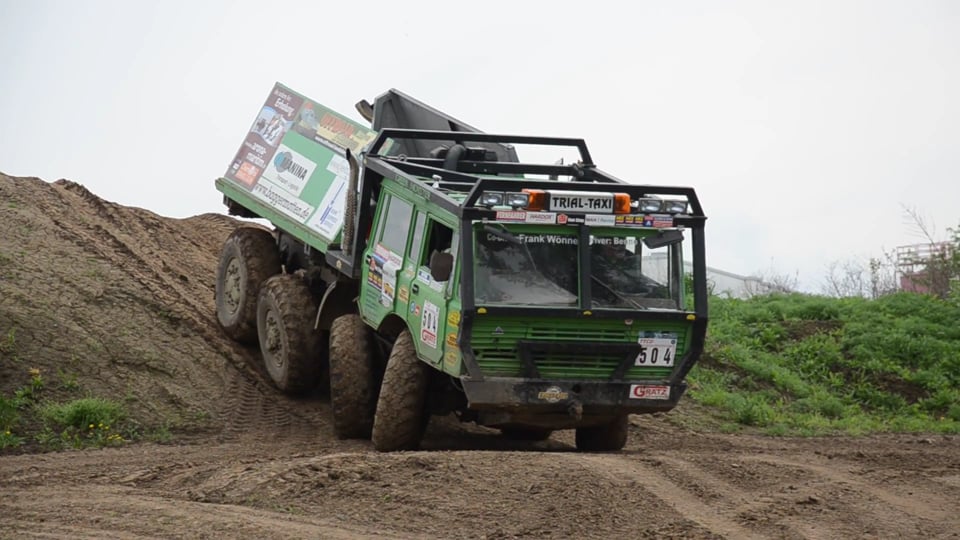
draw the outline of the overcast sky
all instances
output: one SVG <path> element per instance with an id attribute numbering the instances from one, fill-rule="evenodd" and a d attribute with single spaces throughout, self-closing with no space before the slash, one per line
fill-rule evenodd
<path id="1" fill-rule="evenodd" d="M 13 175 L 75 180 L 106 199 L 175 217 L 224 211 L 212 181 L 224 172 L 276 80 L 359 121 L 352 104 L 394 87 L 488 132 L 583 137 L 601 169 L 631 182 L 695 186 L 708 215 L 708 264 L 734 273 L 799 273 L 802 288 L 819 292 L 827 264 L 923 240 L 904 218 L 903 206 L 919 209 L 940 233 L 960 220 L 960 1 L 647 2 L 396 2 L 34 1 L 0 0 L 0 171 Z"/>

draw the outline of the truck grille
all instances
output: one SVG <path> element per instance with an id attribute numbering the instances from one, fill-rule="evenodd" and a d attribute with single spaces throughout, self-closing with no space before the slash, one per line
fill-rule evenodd
<path id="1" fill-rule="evenodd" d="M 506 320 L 476 319 L 470 343 L 484 375 L 523 377 L 523 366 L 517 344 L 519 340 L 551 342 L 574 342 L 636 343 L 638 332 L 644 330 L 676 333 L 678 340 L 677 357 L 682 356 L 688 346 L 686 327 L 681 324 L 656 323 L 656 328 L 636 325 L 619 327 L 610 327 L 610 321 L 581 321 L 559 320 L 544 324 L 525 326 L 516 325 L 516 321 L 509 321 L 515 325 L 508 328 Z M 625 355 L 617 353 L 611 354 L 534 351 L 531 356 L 542 378 L 564 379 L 601 380 L 609 379 L 623 360 Z M 673 367 L 632 367 L 625 375 L 625 379 L 664 379 L 673 371 Z"/>

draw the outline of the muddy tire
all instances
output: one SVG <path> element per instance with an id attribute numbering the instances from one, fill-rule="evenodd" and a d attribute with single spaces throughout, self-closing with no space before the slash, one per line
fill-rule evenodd
<path id="1" fill-rule="evenodd" d="M 552 429 L 526 427 L 522 428 L 518 427 L 511 427 L 509 428 L 501 428 L 501 432 L 504 437 L 510 440 L 517 441 L 543 441 L 549 438 L 553 431 Z"/>
<path id="2" fill-rule="evenodd" d="M 624 414 L 616 417 L 608 424 L 576 429 L 575 439 L 577 450 L 587 452 L 619 451 L 626 445 L 628 430 L 628 416 Z"/>
<path id="3" fill-rule="evenodd" d="M 215 286 L 215 299 L 217 319 L 225 334 L 236 341 L 249 344 L 255 343 L 257 339 L 257 306 L 260 289 L 264 281 L 281 271 L 280 258 L 275 239 L 270 232 L 259 228 L 242 227 L 234 230 L 224 243 L 217 270 Z"/>
<path id="4" fill-rule="evenodd" d="M 426 427 L 427 414 L 425 407 L 427 390 L 431 368 L 417 358 L 414 342 L 409 330 L 404 330 L 394 343 L 387 364 L 380 390 L 372 432 L 372 441 L 376 450 L 384 452 L 417 449 Z"/>
<path id="5" fill-rule="evenodd" d="M 372 430 L 377 397 L 377 380 L 374 369 L 370 329 L 357 314 L 347 314 L 337 318 L 331 323 L 329 354 L 330 386 L 330 395 L 334 432 L 339 439 L 361 438 L 369 438 Z"/>
<path id="6" fill-rule="evenodd" d="M 257 309 L 257 329 L 265 370 L 279 389 L 291 395 L 303 394 L 317 386 L 322 361 L 321 349 L 322 334 L 312 327 L 316 310 L 312 296 L 305 281 L 296 275 L 277 275 L 268 279 L 261 288 Z"/>

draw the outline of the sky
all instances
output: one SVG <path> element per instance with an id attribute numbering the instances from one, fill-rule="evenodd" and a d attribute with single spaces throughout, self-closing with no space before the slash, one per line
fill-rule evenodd
<path id="1" fill-rule="evenodd" d="M 960 1 L 697 1 L 401 2 L 103 1 L 0 0 L 0 173 L 77 181 L 105 199 L 175 217 L 225 211 L 213 181 L 224 173 L 275 81 L 359 121 L 352 104 L 393 87 L 483 130 L 496 133 L 585 138 L 598 167 L 631 183 L 693 186 L 707 212 L 707 265 L 735 273 L 796 277 L 801 289 L 820 292 L 829 264 L 880 255 L 895 246 L 926 241 L 907 217 L 904 208 L 917 210 L 937 237 L 960 220 Z"/>

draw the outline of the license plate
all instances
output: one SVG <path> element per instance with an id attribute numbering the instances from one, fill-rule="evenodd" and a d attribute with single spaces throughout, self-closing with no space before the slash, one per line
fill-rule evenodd
<path id="1" fill-rule="evenodd" d="M 640 351 L 635 360 L 635 366 L 673 366 L 675 358 L 677 338 L 646 338 L 642 337 L 637 340 L 640 347 Z"/>
<path id="2" fill-rule="evenodd" d="M 550 192 L 550 210 L 555 211 L 563 211 L 575 213 L 605 213 L 612 214 L 614 211 L 614 195 L 610 194 L 578 192 L 564 192 L 562 193 Z"/>

